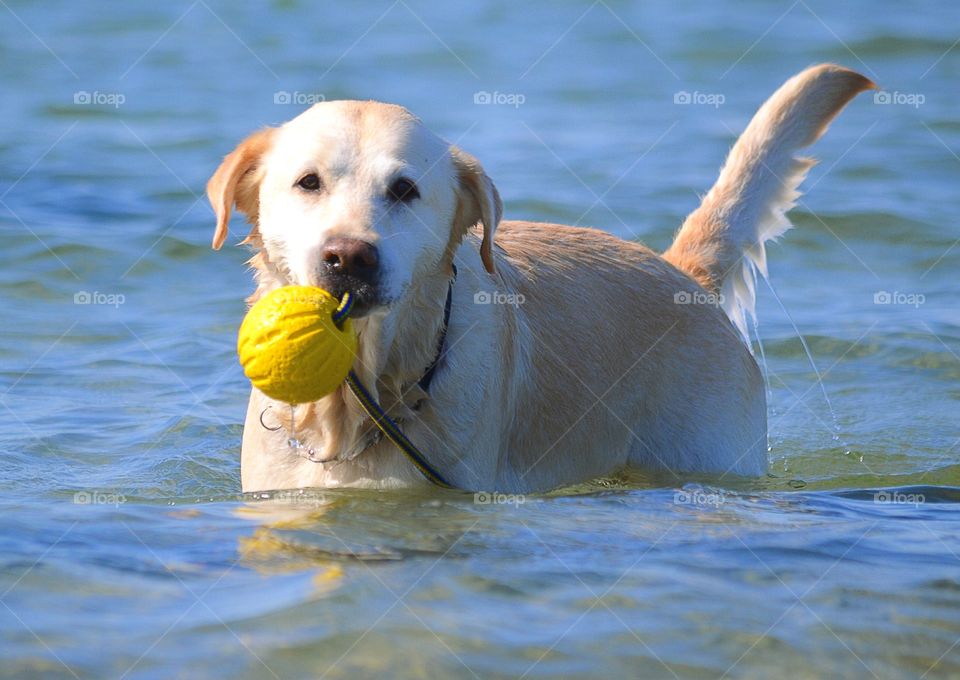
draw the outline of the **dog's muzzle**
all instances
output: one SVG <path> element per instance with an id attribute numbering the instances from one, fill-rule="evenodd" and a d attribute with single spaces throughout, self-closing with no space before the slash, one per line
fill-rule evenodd
<path id="1" fill-rule="evenodd" d="M 351 316 L 355 318 L 364 316 L 381 303 L 380 284 L 380 259 L 377 247 L 368 242 L 353 238 L 335 237 L 327 241 L 322 248 L 320 254 L 321 260 L 319 276 L 321 286 L 339 300 L 348 291 L 354 296 L 354 305 Z"/>

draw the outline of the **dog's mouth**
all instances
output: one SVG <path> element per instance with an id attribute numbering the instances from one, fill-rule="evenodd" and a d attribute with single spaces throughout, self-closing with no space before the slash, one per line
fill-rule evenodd
<path id="1" fill-rule="evenodd" d="M 346 292 L 350 292 L 353 298 L 353 306 L 350 316 L 354 318 L 361 318 L 369 314 L 377 308 L 388 305 L 389 301 L 382 295 L 379 285 L 355 276 L 345 275 L 321 277 L 319 285 L 338 299 L 342 298 Z"/>
<path id="2" fill-rule="evenodd" d="M 360 276 L 328 268 L 324 271 L 319 271 L 307 277 L 297 276 L 286 259 L 281 257 L 272 261 L 281 280 L 285 282 L 281 285 L 293 285 L 316 286 L 322 288 L 340 301 L 348 290 L 353 295 L 353 306 L 349 317 L 358 319 L 369 315 L 373 312 L 390 306 L 397 298 L 386 295 L 381 283 L 383 276 L 381 271 L 365 272 Z"/>

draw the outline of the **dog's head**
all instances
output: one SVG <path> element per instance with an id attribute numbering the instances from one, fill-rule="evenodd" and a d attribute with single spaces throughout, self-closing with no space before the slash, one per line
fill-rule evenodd
<path id="1" fill-rule="evenodd" d="M 494 186 L 476 159 L 429 132 L 417 118 L 402 107 L 374 102 L 338 101 L 319 103 L 281 127 L 263 129 L 247 138 L 225 158 L 206 187 L 218 219 L 212 246 L 218 250 L 227 238 L 230 215 L 234 205 L 247 216 L 253 227 L 246 241 L 263 250 L 281 284 L 321 286 L 339 298 L 347 289 L 356 296 L 355 317 L 388 308 L 406 294 L 420 277 L 450 268 L 454 253 L 469 228 L 480 222 L 484 226 L 480 250 L 483 266 L 493 274 L 493 237 L 501 212 L 501 202 Z"/>

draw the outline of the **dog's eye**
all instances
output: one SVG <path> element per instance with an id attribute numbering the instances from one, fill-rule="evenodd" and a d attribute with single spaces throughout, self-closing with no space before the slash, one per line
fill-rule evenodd
<path id="1" fill-rule="evenodd" d="M 297 183 L 298 187 L 306 191 L 318 191 L 322 188 L 322 183 L 319 177 L 316 173 L 309 173 L 300 178 Z"/>
<path id="2" fill-rule="evenodd" d="M 388 195 L 391 200 L 407 203 L 421 196 L 414 182 L 405 178 L 401 178 L 394 181 L 390 186 L 388 190 Z"/>

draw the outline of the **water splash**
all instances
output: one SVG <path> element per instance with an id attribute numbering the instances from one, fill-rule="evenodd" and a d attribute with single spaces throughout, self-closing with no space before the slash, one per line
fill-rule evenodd
<path id="1" fill-rule="evenodd" d="M 850 447 L 847 441 L 840 436 L 841 428 L 837 416 L 825 387 L 822 376 L 815 363 L 809 346 L 789 311 L 772 285 L 768 277 L 763 277 L 774 298 L 790 323 L 803 349 L 809 364 L 815 375 L 821 394 L 830 414 L 832 426 L 831 439 L 843 448 L 845 455 L 850 455 Z M 766 363 L 764 358 L 764 369 L 766 373 Z M 769 391 L 769 378 L 767 384 Z M 762 343 L 761 346 L 761 357 L 762 355 Z M 756 320 L 754 316 L 755 324 L 756 330 Z"/>

